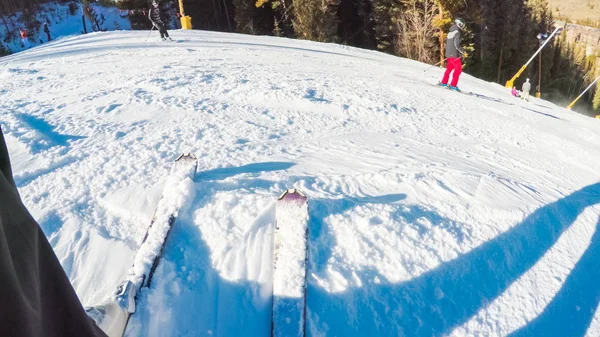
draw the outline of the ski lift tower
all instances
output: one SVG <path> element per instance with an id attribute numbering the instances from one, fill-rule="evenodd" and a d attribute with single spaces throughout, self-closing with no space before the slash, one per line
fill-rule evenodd
<path id="1" fill-rule="evenodd" d="M 564 25 L 560 24 L 557 23 L 555 27 L 556 27 L 554 31 L 545 41 L 541 46 L 534 54 L 525 65 L 523 65 L 519 71 L 508 81 L 506 83 L 506 88 L 513 88 L 514 84 L 514 83 L 518 78 L 525 70 L 527 67 L 535 58 L 554 36 L 564 28 Z"/>
<path id="2" fill-rule="evenodd" d="M 600 76 L 599 76 L 573 101 L 570 105 L 566 107 L 570 111 L 573 107 L 582 96 L 587 92 L 600 80 Z"/>
<path id="3" fill-rule="evenodd" d="M 539 59 L 538 64 L 539 62 L 538 79 L 538 84 L 536 92 L 536 96 L 537 98 L 541 98 L 541 90 L 542 70 L 542 54 L 540 51 L 539 55 Z M 544 43 L 547 38 L 548 40 L 548 34 L 546 33 L 538 33 L 537 37 L 539 41 L 539 44 L 540 48 L 543 43 Z"/>
<path id="4" fill-rule="evenodd" d="M 186 16 L 184 10 L 183 4 L 183 0 L 179 0 L 180 15 L 182 16 L 180 18 L 182 29 L 192 30 L 191 18 L 190 16 Z"/>

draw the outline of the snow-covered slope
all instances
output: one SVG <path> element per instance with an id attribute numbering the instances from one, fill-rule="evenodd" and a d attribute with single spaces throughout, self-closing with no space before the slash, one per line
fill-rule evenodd
<path id="1" fill-rule="evenodd" d="M 37 8 L 34 16 L 39 23 L 39 29 L 35 31 L 28 31 L 29 38 L 29 42 L 33 47 L 48 42 L 47 34 L 44 32 L 43 23 L 47 22 L 52 40 L 65 36 L 82 34 L 84 30 L 82 20 L 86 21 L 86 30 L 89 32 L 96 31 L 97 27 L 86 17 L 82 19 L 82 13 L 81 4 L 73 2 L 77 5 L 76 12 L 72 15 L 68 3 L 64 3 L 50 2 L 51 3 L 40 4 Z M 12 52 L 17 52 L 26 49 L 21 40 L 19 32 L 19 28 L 26 28 L 23 12 L 19 12 L 8 20 L 2 22 L 7 24 L 0 25 L 0 43 Z M 100 22 L 100 28 L 103 30 L 127 30 L 131 29 L 131 24 L 129 20 L 127 11 L 121 11 L 115 7 L 106 7 L 92 3 L 91 5 L 94 11 L 98 15 Z M 9 39 L 9 29 L 12 34 L 13 38 Z"/>
<path id="2" fill-rule="evenodd" d="M 182 152 L 194 152 L 200 159 L 193 202 L 177 219 L 151 289 L 142 294 L 139 310 L 132 318 L 127 336 L 268 336 L 270 332 L 274 201 L 283 189 L 296 186 L 308 194 L 310 215 L 307 315 L 308 336 L 496 336 L 514 333 L 518 336 L 599 336 L 600 322 L 597 308 L 600 297 L 600 233 L 596 233 L 600 215 L 600 122 L 536 99 L 530 104 L 511 97 L 504 88 L 464 75 L 459 85 L 479 96 L 455 93 L 433 86 L 441 76 L 440 68 L 424 72 L 426 65 L 378 53 L 333 45 L 283 39 L 193 31 L 173 31 L 176 43 L 160 43 L 156 32 L 146 44 L 146 32 L 97 33 L 62 39 L 0 60 L 0 123 L 6 135 L 20 193 L 47 235 L 84 304 L 94 304 L 112 291 L 126 274 L 156 206 L 171 163 Z"/>

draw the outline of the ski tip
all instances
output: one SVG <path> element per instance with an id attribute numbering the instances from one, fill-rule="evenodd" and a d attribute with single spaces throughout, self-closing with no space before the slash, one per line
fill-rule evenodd
<path id="1" fill-rule="evenodd" d="M 192 159 L 196 160 L 197 158 L 194 154 L 190 153 L 181 153 L 183 154 L 179 155 L 175 161 L 179 161 L 183 159 Z"/>
<path id="2" fill-rule="evenodd" d="M 306 194 L 298 189 L 289 189 L 285 191 L 278 197 L 278 200 L 306 200 L 307 198 Z"/>

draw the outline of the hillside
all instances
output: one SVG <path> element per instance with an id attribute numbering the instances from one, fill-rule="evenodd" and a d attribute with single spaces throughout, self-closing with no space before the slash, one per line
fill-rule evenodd
<path id="1" fill-rule="evenodd" d="M 569 18 L 573 20 L 587 20 L 600 21 L 600 0 L 547 0 L 554 14 Z"/>
<path id="2" fill-rule="evenodd" d="M 156 31 L 146 43 L 147 31 L 123 31 L 71 36 L 0 59 L 0 125 L 6 135 L 19 193 L 45 232 L 83 303 L 90 306 L 109 294 L 126 274 L 153 214 L 172 161 L 182 152 L 193 152 L 200 158 L 193 199 L 179 214 L 151 289 L 141 294 L 138 311 L 131 319 L 127 336 L 269 336 L 272 295 L 272 239 L 275 199 L 283 189 L 296 186 L 308 194 L 310 215 L 307 336 L 549 336 L 600 336 L 599 292 L 600 236 L 598 229 L 600 209 L 600 122 L 541 100 L 528 103 L 512 97 L 505 88 L 463 74 L 460 85 L 466 93 L 455 93 L 435 86 L 443 70 L 378 52 L 307 41 L 199 31 L 172 31 L 175 42 L 158 42 Z"/>
<path id="3" fill-rule="evenodd" d="M 43 23 L 47 22 L 50 33 L 50 38 L 55 39 L 71 35 L 79 35 L 84 32 L 83 21 L 85 21 L 86 31 L 91 32 L 96 31 L 97 27 L 93 25 L 88 18 L 82 19 L 81 9 L 80 5 L 70 8 L 69 4 L 52 2 L 39 5 L 37 10 L 33 16 L 34 19 L 26 20 L 26 13 L 20 11 L 14 15 L 8 20 L 3 20 L 0 26 L 0 56 L 2 56 L 3 47 L 8 53 L 17 52 L 26 49 L 21 40 L 19 32 L 19 28 L 26 28 L 31 46 L 37 46 L 48 42 L 48 38 L 43 29 Z M 121 13 L 116 7 L 108 7 L 92 4 L 93 9 L 100 19 L 97 26 L 104 30 L 128 30 L 132 28 L 126 12 Z M 35 22 L 37 25 L 36 30 L 26 26 L 26 22 Z"/>

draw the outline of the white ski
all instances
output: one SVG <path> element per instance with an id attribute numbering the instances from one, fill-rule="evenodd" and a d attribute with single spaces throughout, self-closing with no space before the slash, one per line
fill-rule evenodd
<path id="1" fill-rule="evenodd" d="M 300 337 L 305 336 L 306 304 L 306 281 L 308 230 L 308 206 L 307 197 L 300 191 L 293 188 L 284 192 L 278 199 L 276 206 L 276 226 L 274 234 L 274 261 L 273 294 L 272 337 Z"/>
<path id="2" fill-rule="evenodd" d="M 103 303 L 86 309 L 88 314 L 109 337 L 123 337 L 130 315 L 136 311 L 136 296 L 142 287 L 150 287 L 153 275 L 162 255 L 163 249 L 179 211 L 186 201 L 194 197 L 194 185 L 193 181 L 197 167 L 197 160 L 195 156 L 188 154 L 179 156 L 174 163 L 164 189 L 153 218 L 135 257 L 134 262 L 127 277 L 118 287 L 116 293 L 106 299 Z"/>

